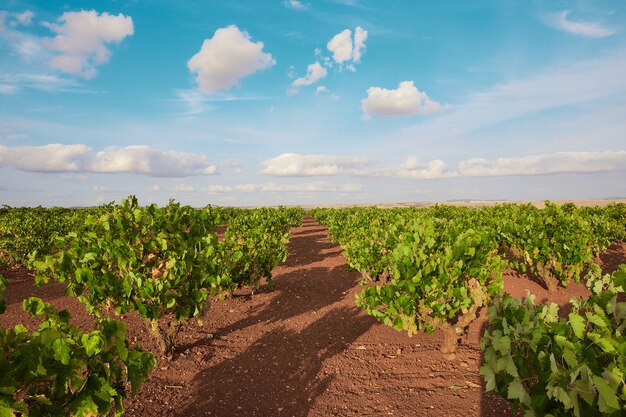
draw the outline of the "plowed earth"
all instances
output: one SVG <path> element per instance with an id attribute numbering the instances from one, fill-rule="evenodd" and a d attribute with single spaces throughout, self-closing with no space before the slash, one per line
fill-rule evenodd
<path id="1" fill-rule="evenodd" d="M 478 373 L 481 360 L 479 341 L 485 322 L 485 308 L 462 342 L 454 360 L 446 360 L 439 351 L 440 336 L 420 333 L 411 337 L 380 324 L 355 306 L 354 299 L 359 289 L 360 274 L 348 269 L 339 247 L 328 241 L 326 229 L 306 216 L 302 227 L 291 229 L 288 261 L 274 270 L 274 291 L 263 286 L 253 294 L 248 290 L 239 290 L 232 298 L 212 300 L 207 322 L 202 328 L 194 320 L 186 325 L 179 336 L 179 345 L 173 359 L 159 358 L 157 366 L 136 396 L 128 401 L 126 416 L 256 416 L 260 417 L 289 416 L 490 416 L 505 417 L 514 415 L 505 401 L 496 396 L 484 393 L 483 382 Z M 34 287 L 32 274 L 25 268 L 1 271 L 10 281 L 7 293 L 8 309 L 0 318 L 0 327 L 22 323 L 33 329 L 38 322 L 21 311 L 21 301 L 28 296 L 37 296 L 72 314 L 72 322 L 88 330 L 94 323 L 78 300 L 65 296 L 62 284 L 53 283 L 41 288 Z M 549 296 L 545 289 L 525 275 L 507 269 L 504 277 L 506 291 L 516 296 L 524 296 L 527 289 L 536 294 L 538 303 L 545 300 L 566 303 L 571 297 L 589 295 L 583 285 L 572 285 Z M 156 345 L 141 320 L 134 313 L 121 317 L 129 325 L 129 337 L 155 353 Z M 613 245 L 598 261 L 607 273 L 626 261 L 626 244 Z"/>

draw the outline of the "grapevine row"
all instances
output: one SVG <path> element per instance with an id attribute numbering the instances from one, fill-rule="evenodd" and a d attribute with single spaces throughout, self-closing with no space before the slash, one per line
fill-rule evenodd
<path id="1" fill-rule="evenodd" d="M 228 294 L 241 287 L 258 286 L 261 279 L 266 278 L 271 285 L 271 270 L 286 259 L 289 229 L 301 222 L 302 210 L 298 208 L 244 210 L 210 207 L 195 209 L 172 202 L 163 208 L 152 205 L 141 207 L 135 197 L 129 197 L 118 205 L 110 204 L 87 210 L 47 209 L 3 209 L 0 213 L 0 251 L 7 263 L 22 263 L 36 270 L 36 283 L 42 284 L 52 279 L 66 283 L 67 293 L 78 297 L 98 319 L 95 329 L 88 334 L 71 325 L 67 311 L 59 312 L 37 298 L 24 300 L 24 309 L 31 314 L 44 316 L 44 323 L 33 333 L 19 325 L 12 329 L 0 329 L 0 415 L 13 415 L 17 412 L 33 415 L 107 415 L 112 408 L 117 415 L 122 412 L 126 385 L 130 383 L 133 394 L 156 363 L 152 355 L 127 343 L 125 324 L 102 316 L 135 311 L 145 319 L 147 327 L 156 337 L 162 354 L 170 355 L 175 347 L 177 335 L 183 323 L 193 317 L 204 320 L 210 296 Z M 0 277 L 0 293 L 6 288 L 6 280 Z M 218 236 L 219 226 L 226 226 L 225 236 Z M 0 313 L 4 308 L 4 301 L 0 294 Z"/>

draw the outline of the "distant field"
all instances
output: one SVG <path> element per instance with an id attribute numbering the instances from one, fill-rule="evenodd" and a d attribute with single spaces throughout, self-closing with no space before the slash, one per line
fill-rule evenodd
<path id="1" fill-rule="evenodd" d="M 505 200 L 465 200 L 461 201 L 427 202 L 382 203 L 378 204 L 374 203 L 368 204 L 349 204 L 319 205 L 304 205 L 301 207 L 308 210 L 317 207 L 339 208 L 348 207 L 362 207 L 375 206 L 381 208 L 406 207 L 429 207 L 438 204 L 467 207 L 480 207 L 506 203 L 525 204 L 529 203 L 539 208 L 545 208 L 544 200 L 521 200 L 517 201 Z M 572 203 L 581 207 L 589 207 L 598 206 L 602 207 L 614 203 L 622 203 L 626 204 L 626 198 L 622 199 L 609 199 L 587 200 L 549 200 L 557 204 Z"/>

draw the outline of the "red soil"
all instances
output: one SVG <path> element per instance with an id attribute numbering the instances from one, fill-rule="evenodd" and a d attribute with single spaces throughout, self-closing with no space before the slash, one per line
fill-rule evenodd
<path id="1" fill-rule="evenodd" d="M 179 345 L 173 359 L 159 358 L 157 366 L 136 397 L 128 401 L 127 416 L 359 416 L 483 416 L 504 417 L 513 415 L 506 401 L 484 392 L 483 383 L 478 373 L 481 360 L 479 341 L 485 322 L 485 310 L 472 326 L 452 361 L 445 360 L 438 349 L 441 338 L 420 333 L 411 337 L 380 324 L 355 306 L 354 299 L 359 289 L 360 274 L 348 270 L 339 247 L 329 242 L 326 229 L 307 216 L 302 227 L 292 229 L 287 262 L 274 270 L 275 291 L 263 287 L 253 294 L 243 289 L 227 300 L 212 300 L 207 322 L 202 328 L 195 321 L 186 325 L 179 336 Z M 38 322 L 21 311 L 21 300 L 29 296 L 38 296 L 60 308 L 70 309 L 74 323 L 88 330 L 94 322 L 78 301 L 64 295 L 62 284 L 53 283 L 41 288 L 34 287 L 31 273 L 26 268 L 2 272 L 9 280 L 7 312 L 0 316 L 0 326 L 9 326 L 20 322 L 32 328 Z M 537 303 L 546 299 L 563 304 L 574 296 L 588 295 L 583 285 L 572 285 L 549 297 L 546 290 L 522 274 L 507 269 L 505 273 L 505 290 L 516 296 L 524 296 L 527 288 L 537 295 Z M 129 337 L 155 353 L 156 345 L 136 314 L 127 314 L 122 319 L 129 325 Z M 626 262 L 626 245 L 620 244 L 610 248 L 598 261 L 607 272 Z"/>

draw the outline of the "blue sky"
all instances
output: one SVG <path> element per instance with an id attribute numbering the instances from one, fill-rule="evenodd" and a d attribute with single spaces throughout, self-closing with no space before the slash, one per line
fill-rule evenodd
<path id="1" fill-rule="evenodd" d="M 469 199 L 569 199 L 626 197 L 626 4 L 621 1 L 457 1 L 453 2 L 336 0 L 272 0 L 249 2 L 193 1 L 55 1 L 37 2 L 0 0 L 0 203 L 12 205 L 92 205 L 136 194 L 142 202 L 166 203 L 169 198 L 199 207 L 206 204 L 233 205 L 360 203 Z"/>

